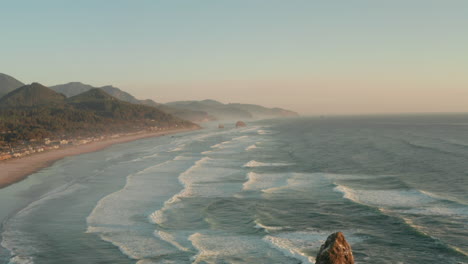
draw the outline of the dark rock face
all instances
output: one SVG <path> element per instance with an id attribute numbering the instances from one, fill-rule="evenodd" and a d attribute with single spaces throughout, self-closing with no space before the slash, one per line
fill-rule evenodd
<path id="1" fill-rule="evenodd" d="M 327 239 L 325 243 L 321 246 L 316 258 L 316 264 L 354 264 L 354 259 L 350 245 L 347 242 L 342 232 L 337 232 L 330 235 Z"/>
<path id="2" fill-rule="evenodd" d="M 236 124 L 236 128 L 242 127 L 246 127 L 246 124 L 242 121 L 237 121 Z"/>

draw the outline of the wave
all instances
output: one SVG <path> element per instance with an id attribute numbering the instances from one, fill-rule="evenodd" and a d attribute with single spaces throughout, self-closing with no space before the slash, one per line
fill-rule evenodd
<path id="1" fill-rule="evenodd" d="M 191 235 L 189 238 L 193 246 L 199 252 L 193 259 L 193 264 L 200 263 L 290 263 L 291 259 L 272 248 L 266 243 L 262 242 L 262 238 L 260 237 L 244 235 L 238 235 L 222 233 L 208 234 L 198 232 Z"/>
<path id="2" fill-rule="evenodd" d="M 154 236 L 149 236 L 140 232 L 136 230 L 126 230 L 123 233 L 122 230 L 114 229 L 110 229 L 105 232 L 101 232 L 99 236 L 102 240 L 110 243 L 115 246 L 125 255 L 132 259 L 137 260 L 143 261 L 147 259 L 155 258 L 171 254 L 178 253 L 175 249 L 167 246 L 164 242 L 159 240 Z"/>
<path id="3" fill-rule="evenodd" d="M 19 256 L 15 256 L 10 259 L 8 264 L 33 264 L 34 262 L 32 257 L 25 257 Z"/>
<path id="4" fill-rule="evenodd" d="M 437 240 L 444 244 L 448 247 L 468 257 L 466 249 L 451 245 L 455 243 L 463 233 L 455 234 L 446 231 L 452 225 L 461 226 L 468 221 L 468 208 L 464 205 L 449 203 L 444 198 L 426 191 L 416 190 L 418 189 L 402 190 L 358 190 L 342 185 L 337 185 L 334 190 L 343 194 L 343 197 L 354 202 L 375 207 L 384 214 L 402 219 L 407 225 L 422 234 Z M 440 223 L 438 219 L 444 219 Z"/>
<path id="5" fill-rule="evenodd" d="M 224 145 L 229 143 L 233 141 L 230 140 L 229 141 L 225 141 L 214 145 L 209 148 L 215 149 L 218 149 L 223 147 Z"/>
<path id="6" fill-rule="evenodd" d="M 215 149 L 222 149 L 227 145 L 233 143 L 238 143 L 235 141 L 241 141 L 250 137 L 246 135 L 243 136 L 235 137 L 229 140 L 218 143 L 214 145 L 210 146 L 210 148 Z"/>
<path id="7" fill-rule="evenodd" d="M 257 146 L 258 145 L 254 144 L 249 146 L 244 150 L 249 151 L 257 148 Z"/>
<path id="8" fill-rule="evenodd" d="M 124 187 L 118 191 L 108 195 L 100 200 L 87 218 L 87 233 L 97 233 L 102 240 L 109 242 L 118 247 L 121 252 L 133 259 L 140 260 L 151 257 L 157 257 L 166 254 L 172 254 L 177 252 L 177 250 L 158 237 L 154 236 L 154 226 L 147 222 L 147 218 L 141 218 L 142 210 L 147 210 L 148 207 L 164 206 L 164 201 L 171 197 L 180 190 L 180 183 L 173 177 L 173 173 L 178 171 L 183 170 L 193 164 L 195 158 L 184 156 L 176 156 L 171 160 L 151 166 L 133 174 L 127 175 L 127 181 Z"/>
<path id="9" fill-rule="evenodd" d="M 347 199 L 357 203 L 381 207 L 414 207 L 429 203 L 436 200 L 422 193 L 417 190 L 358 190 L 347 187 L 343 185 L 337 185 L 334 189 L 335 191 L 343 193 L 343 197 Z"/>
<path id="10" fill-rule="evenodd" d="M 407 217 L 402 217 L 402 218 L 406 224 L 419 232 L 424 235 L 430 237 L 434 239 L 441 240 L 436 237 L 433 236 L 428 228 L 425 227 L 417 224 L 411 219 Z M 446 246 L 459 253 L 465 256 L 468 256 L 468 251 L 466 250 L 461 249 L 460 247 L 445 243 L 444 243 Z"/>
<path id="11" fill-rule="evenodd" d="M 202 164 L 211 160 L 212 159 L 208 157 L 204 157 L 196 161 L 192 166 L 178 176 L 179 183 L 184 187 L 181 191 L 173 196 L 168 200 L 164 202 L 164 204 L 162 208 L 154 212 L 149 216 L 152 222 L 157 224 L 161 224 L 166 221 L 164 214 L 165 210 L 167 210 L 170 205 L 180 201 L 180 198 L 190 196 L 191 192 L 190 185 L 191 181 L 190 177 L 190 173 L 201 166 Z"/>
<path id="12" fill-rule="evenodd" d="M 448 205 L 441 202 L 448 201 L 452 203 L 456 203 L 456 201 L 450 200 L 444 197 L 426 191 L 414 189 L 404 190 L 358 190 L 342 185 L 337 185 L 334 190 L 343 194 L 343 197 L 354 202 L 380 208 L 397 210 L 402 213 L 410 214 L 429 215 L 458 216 L 468 216 L 468 208 L 462 204 L 454 204 Z"/>
<path id="13" fill-rule="evenodd" d="M 35 201 L 29 204 L 28 206 L 21 210 L 5 222 L 3 224 L 2 230 L 3 228 L 1 246 L 9 251 L 11 255 L 10 263 L 19 264 L 30 264 L 34 263 L 33 254 L 37 253 L 36 245 L 39 246 L 41 242 L 36 240 L 36 238 L 32 237 L 25 232 L 21 232 L 21 228 L 24 224 L 23 222 L 28 220 L 30 215 L 37 210 L 41 210 L 41 207 L 51 200 L 58 199 L 64 196 L 69 195 L 85 188 L 83 185 L 75 183 L 71 183 L 62 186 L 52 191 L 45 194 Z"/>
<path id="14" fill-rule="evenodd" d="M 172 149 L 167 152 L 175 152 L 184 150 L 184 148 L 186 145 L 187 144 L 183 144 L 179 145 Z"/>
<path id="15" fill-rule="evenodd" d="M 243 183 L 243 190 L 250 191 L 254 190 L 259 191 L 287 185 L 287 181 L 290 176 L 289 174 L 260 174 L 252 172 L 248 172 L 247 177 L 248 181 Z"/>
<path id="16" fill-rule="evenodd" d="M 177 156 L 172 160 L 176 161 L 183 160 L 191 160 L 192 158 L 193 157 L 181 156 Z"/>
<path id="17" fill-rule="evenodd" d="M 236 141 L 237 141 L 249 138 L 249 136 L 245 135 L 237 137 L 236 137 L 231 140 Z"/>
<path id="18" fill-rule="evenodd" d="M 273 132 L 268 130 L 261 130 L 263 129 L 259 130 L 256 132 L 260 135 L 264 135 L 273 134 Z"/>
<path id="19" fill-rule="evenodd" d="M 272 247 L 280 251 L 286 256 L 294 258 L 299 260 L 303 263 L 315 263 L 315 258 L 307 254 L 311 249 L 318 249 L 325 240 L 326 234 L 322 233 L 310 232 L 305 231 L 303 232 L 291 232 L 279 234 L 274 236 L 270 235 L 266 236 L 262 239 L 266 242 Z"/>
<path id="20" fill-rule="evenodd" d="M 256 228 L 265 230 L 265 232 L 269 233 L 273 231 L 279 231 L 289 227 L 275 226 L 268 226 L 263 224 L 257 219 L 255 219 L 254 222 L 256 224 L 255 227 Z"/>
<path id="21" fill-rule="evenodd" d="M 287 166 L 294 165 L 290 163 L 266 163 L 260 162 L 253 160 L 252 160 L 243 165 L 243 167 L 249 167 L 247 168 L 258 167 L 274 167 Z"/>
<path id="22" fill-rule="evenodd" d="M 182 251 L 190 251 L 190 249 L 181 245 L 180 243 L 176 241 L 176 239 L 173 234 L 167 232 L 161 231 L 155 231 L 155 236 L 156 236 L 172 245 L 178 249 Z"/>

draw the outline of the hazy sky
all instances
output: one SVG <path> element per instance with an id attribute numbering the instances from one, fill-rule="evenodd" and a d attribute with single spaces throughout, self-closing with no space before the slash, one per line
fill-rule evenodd
<path id="1" fill-rule="evenodd" d="M 242 102 L 284 107 L 308 114 L 409 112 L 449 112 L 468 111 L 468 0 L 462 0 L 244 0 L 140 0 L 134 1 L 104 0 L 8 1 L 0 0 L 0 71 L 27 83 L 35 81 L 48 85 L 79 81 L 97 86 L 111 84 L 142 98 L 150 98 L 160 102 L 179 100 L 212 98 L 225 102 Z"/>

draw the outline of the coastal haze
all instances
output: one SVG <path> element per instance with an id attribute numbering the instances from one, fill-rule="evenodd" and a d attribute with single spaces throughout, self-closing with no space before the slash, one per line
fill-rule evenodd
<path id="1" fill-rule="evenodd" d="M 468 2 L 460 0 L 439 1 L 429 0 L 375 2 L 370 0 L 338 2 L 332 1 L 296 1 L 292 3 L 277 0 L 269 1 L 224 1 L 184 2 L 178 1 L 147 1 L 136 3 L 128 1 L 79 1 L 13 2 L 2 5 L 2 48 L 7 51 L 2 56 L 0 71 L 12 75 L 26 83 L 37 82 L 47 86 L 77 81 L 99 87 L 111 84 L 124 90 L 141 99 L 149 98 L 162 103 L 173 101 L 213 99 L 226 103 L 235 102 L 259 104 L 270 107 L 281 107 L 305 114 L 405 113 L 410 112 L 467 112 L 468 82 L 466 75 L 468 57 L 468 35 L 464 34 L 468 25 Z"/>

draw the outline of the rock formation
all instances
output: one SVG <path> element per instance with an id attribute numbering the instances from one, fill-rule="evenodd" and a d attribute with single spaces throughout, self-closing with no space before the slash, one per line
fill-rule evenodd
<path id="1" fill-rule="evenodd" d="M 219 124 L 218 127 L 219 129 L 223 129 L 224 128 L 224 124 Z"/>
<path id="2" fill-rule="evenodd" d="M 342 232 L 337 232 L 330 235 L 327 239 L 325 243 L 321 246 L 316 258 L 316 264 L 354 264 L 354 259 L 350 245 L 347 242 Z"/>
<path id="3" fill-rule="evenodd" d="M 236 124 L 236 128 L 242 127 L 246 127 L 246 124 L 242 121 L 237 121 Z"/>

